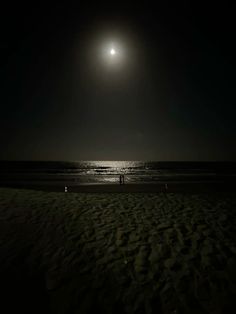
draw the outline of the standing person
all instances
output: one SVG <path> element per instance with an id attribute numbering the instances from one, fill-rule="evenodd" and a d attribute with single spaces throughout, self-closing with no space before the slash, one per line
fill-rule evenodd
<path id="1" fill-rule="evenodd" d="M 119 177 L 119 181 L 120 185 L 124 184 L 124 175 L 120 175 Z"/>
<path id="2" fill-rule="evenodd" d="M 122 175 L 122 184 L 124 184 L 124 175 Z"/>

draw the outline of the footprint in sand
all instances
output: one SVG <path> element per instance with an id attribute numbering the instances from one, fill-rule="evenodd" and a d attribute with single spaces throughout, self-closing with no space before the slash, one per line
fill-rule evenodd
<path id="1" fill-rule="evenodd" d="M 116 234 L 116 244 L 118 247 L 123 246 L 124 246 L 127 241 L 127 236 L 123 229 L 122 228 L 118 228 Z"/>
<path id="2" fill-rule="evenodd" d="M 139 273 L 145 273 L 147 271 L 148 265 L 148 257 L 150 250 L 148 246 L 141 246 L 139 251 L 135 259 L 134 266 L 136 272 Z"/>

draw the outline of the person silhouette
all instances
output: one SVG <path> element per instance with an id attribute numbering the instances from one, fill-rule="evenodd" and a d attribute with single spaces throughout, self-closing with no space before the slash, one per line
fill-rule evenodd
<path id="1" fill-rule="evenodd" d="M 124 184 L 124 175 L 120 175 L 119 179 L 120 185 Z"/>

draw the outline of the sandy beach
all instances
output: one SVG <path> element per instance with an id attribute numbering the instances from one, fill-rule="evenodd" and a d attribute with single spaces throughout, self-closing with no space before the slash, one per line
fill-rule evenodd
<path id="1" fill-rule="evenodd" d="M 236 197 L 231 193 L 117 193 L 66 193 L 0 188 L 0 255 L 2 307 L 7 305 L 8 313 L 15 308 L 28 313 L 141 313 L 234 313 L 236 304 Z"/>

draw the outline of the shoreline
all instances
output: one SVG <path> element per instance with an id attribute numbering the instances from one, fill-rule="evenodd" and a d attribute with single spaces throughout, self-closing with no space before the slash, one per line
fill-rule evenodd
<path id="1" fill-rule="evenodd" d="M 6 183 L 0 182 L 0 188 L 11 188 L 24 189 L 37 190 L 51 192 L 61 192 L 65 193 L 65 186 L 68 193 L 156 193 L 160 192 L 173 193 L 207 193 L 216 192 L 231 193 L 236 190 L 236 182 L 198 182 L 164 182 L 152 184 L 108 184 L 81 184 L 77 185 L 71 182 L 56 182 L 52 183 L 32 182 L 25 183 L 27 182 L 10 182 Z"/>

